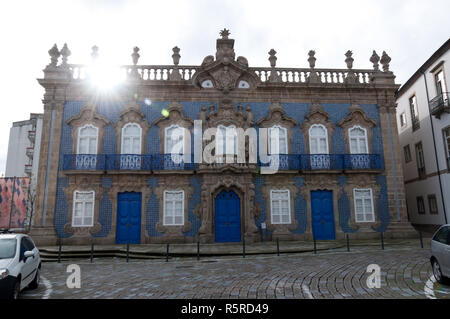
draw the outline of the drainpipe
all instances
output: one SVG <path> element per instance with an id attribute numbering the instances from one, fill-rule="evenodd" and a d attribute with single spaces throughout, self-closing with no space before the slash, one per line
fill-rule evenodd
<path id="1" fill-rule="evenodd" d="M 445 204 L 443 191 L 441 177 L 440 169 L 438 159 L 436 143 L 434 131 L 433 118 L 432 113 L 431 115 L 430 101 L 427 82 L 426 76 L 423 70 L 420 70 L 423 76 L 425 84 L 427 100 L 428 105 L 429 109 L 429 114 L 432 132 L 433 142 L 435 154 L 435 158 L 437 167 L 437 171 L 440 189 L 442 205 L 443 205 L 444 212 L 444 216 L 445 224 L 448 224 L 446 209 Z"/>

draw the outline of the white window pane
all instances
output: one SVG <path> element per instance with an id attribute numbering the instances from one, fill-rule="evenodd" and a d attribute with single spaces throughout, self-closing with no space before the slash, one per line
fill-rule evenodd
<path id="1" fill-rule="evenodd" d="M 92 217 L 85 217 L 83 221 L 83 226 L 91 226 L 93 224 Z"/>
<path id="2" fill-rule="evenodd" d="M 364 221 L 364 214 L 356 214 L 356 221 Z"/>
<path id="3" fill-rule="evenodd" d="M 285 223 L 289 223 L 289 215 L 283 215 L 282 218 L 282 222 Z"/>
<path id="4" fill-rule="evenodd" d="M 176 216 L 175 219 L 175 224 L 178 225 L 182 225 L 183 223 L 183 217 L 181 216 Z"/>
<path id="5" fill-rule="evenodd" d="M 81 226 L 82 224 L 82 218 L 80 217 L 75 217 L 73 220 L 73 225 L 76 226 Z"/>
<path id="6" fill-rule="evenodd" d="M 326 154 L 327 152 L 327 145 L 326 140 L 325 138 L 321 138 L 320 141 L 320 147 L 319 152 L 322 154 Z"/>
<path id="7" fill-rule="evenodd" d="M 318 142 L 316 138 L 312 138 L 311 140 L 310 153 L 313 154 L 317 154 L 318 152 Z"/>
<path id="8" fill-rule="evenodd" d="M 170 225 L 173 224 L 172 217 L 170 216 L 165 216 L 164 220 L 164 224 L 166 225 Z"/>
<path id="9" fill-rule="evenodd" d="M 280 215 L 272 215 L 273 222 L 274 224 L 276 223 L 280 223 Z"/>

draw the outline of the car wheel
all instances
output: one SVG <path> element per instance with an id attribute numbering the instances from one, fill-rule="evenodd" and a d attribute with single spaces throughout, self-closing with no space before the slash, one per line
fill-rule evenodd
<path id="1" fill-rule="evenodd" d="M 20 278 L 15 281 L 11 295 L 11 299 L 15 299 L 13 300 L 19 299 L 20 291 Z"/>
<path id="2" fill-rule="evenodd" d="M 35 289 L 38 288 L 40 281 L 40 268 L 37 268 L 35 276 L 33 280 L 29 285 L 30 290 L 31 289 Z"/>
<path id="3" fill-rule="evenodd" d="M 440 266 L 437 260 L 433 260 L 432 265 L 433 274 L 437 282 L 442 283 L 443 283 L 444 279 L 444 278 L 442 274 Z"/>

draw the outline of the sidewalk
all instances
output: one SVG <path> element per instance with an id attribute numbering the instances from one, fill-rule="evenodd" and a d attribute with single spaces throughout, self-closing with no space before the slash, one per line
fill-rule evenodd
<path id="1" fill-rule="evenodd" d="M 168 257 L 196 257 L 198 253 L 200 257 L 222 256 L 243 255 L 244 248 L 242 243 L 230 244 L 200 244 L 198 252 L 197 242 L 193 244 L 169 244 Z M 166 258 L 167 248 L 167 244 L 148 244 L 134 245 L 130 244 L 128 255 L 129 259 L 161 259 Z M 127 245 L 95 245 L 93 251 L 93 258 L 108 257 L 119 257 L 126 258 L 127 254 Z M 314 251 L 314 243 L 302 241 L 279 241 L 279 250 L 280 254 L 291 253 L 305 253 Z M 277 242 L 260 242 L 245 245 L 245 255 L 253 255 L 277 254 Z M 61 254 L 60 258 L 63 260 L 75 258 L 90 258 L 91 254 L 91 246 L 63 246 L 61 248 Z M 327 251 L 339 249 L 346 249 L 346 240 L 337 240 L 335 241 L 316 241 L 316 251 Z M 386 248 L 390 246 L 403 247 L 421 247 L 419 239 L 393 239 L 383 241 Z M 59 253 L 59 246 L 43 246 L 38 247 L 43 261 L 57 261 Z M 381 247 L 381 241 L 367 240 L 350 240 L 350 249 L 354 248 L 373 247 Z M 423 238 L 424 249 L 430 247 L 430 238 Z"/>

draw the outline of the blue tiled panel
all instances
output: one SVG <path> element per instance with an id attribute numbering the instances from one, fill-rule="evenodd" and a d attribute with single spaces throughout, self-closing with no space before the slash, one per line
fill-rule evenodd
<path id="1" fill-rule="evenodd" d="M 66 122 L 68 119 L 79 114 L 80 111 L 85 102 L 81 101 L 69 101 L 65 103 L 63 114 L 63 118 L 61 134 L 60 149 L 59 170 L 62 170 L 63 164 L 62 166 L 64 154 L 73 154 L 73 148 L 72 129 Z"/>
<path id="2" fill-rule="evenodd" d="M 153 237 L 159 237 L 165 235 L 162 233 L 156 231 L 156 226 L 159 221 L 159 203 L 155 193 L 153 191 L 151 196 L 147 202 L 145 207 L 145 221 L 146 225 L 145 225 L 148 236 Z M 154 190 L 158 183 L 158 178 L 149 178 L 146 183 Z"/>
<path id="3" fill-rule="evenodd" d="M 386 178 L 385 176 L 377 176 L 376 179 L 377 184 L 380 185 L 380 192 L 378 198 L 376 199 L 377 205 L 377 210 L 378 218 L 381 222 L 379 228 L 372 228 L 378 232 L 385 232 L 390 223 L 390 219 L 388 203 L 387 187 Z"/>
<path id="4" fill-rule="evenodd" d="M 255 177 L 253 181 L 253 182 L 255 186 L 255 204 L 259 205 L 261 209 L 260 214 L 256 219 L 255 217 L 255 223 L 256 225 L 259 229 L 261 232 L 261 223 L 266 222 L 267 214 L 266 202 L 264 196 L 263 198 L 262 190 L 262 186 L 263 188 L 265 182 L 265 178 L 263 177 Z"/>
<path id="5" fill-rule="evenodd" d="M 112 186 L 112 178 L 108 178 L 110 177 L 106 178 L 102 178 L 102 187 L 105 188 L 111 188 Z"/>
<path id="6" fill-rule="evenodd" d="M 103 137 L 101 153 L 106 154 L 113 154 L 117 153 L 117 137 L 116 132 L 112 125 L 112 124 L 105 126 L 105 132 Z"/>
<path id="7" fill-rule="evenodd" d="M 190 184 L 194 189 L 192 196 L 189 201 L 188 206 L 188 218 L 191 224 L 191 229 L 187 232 L 184 233 L 185 236 L 190 237 L 194 237 L 197 235 L 198 231 L 201 226 L 201 219 L 196 217 L 194 213 L 194 210 L 197 204 L 201 203 L 201 178 L 197 177 L 191 177 L 189 180 Z"/>
<path id="8" fill-rule="evenodd" d="M 55 206 L 54 225 L 56 233 L 59 238 L 68 238 L 72 236 L 71 234 L 67 234 L 64 230 L 64 226 L 68 223 L 69 210 L 69 206 L 66 199 L 64 192 L 64 188 L 68 186 L 68 178 L 63 177 L 57 179 L 57 183 L 56 198 Z"/>
<path id="9" fill-rule="evenodd" d="M 112 204 L 108 197 L 107 192 L 105 191 L 100 201 L 99 209 L 99 213 L 98 222 L 102 225 L 101 229 L 99 233 L 93 235 L 93 237 L 99 238 L 108 236 L 111 230 L 112 224 Z"/>
<path id="10" fill-rule="evenodd" d="M 353 233 L 357 232 L 358 229 L 352 229 L 349 225 L 349 223 L 351 219 L 351 204 L 349 199 L 345 191 L 343 191 L 340 198 L 338 200 L 339 220 L 339 224 L 341 228 L 344 233 Z"/>
<path id="11" fill-rule="evenodd" d="M 294 215 L 295 220 L 298 222 L 298 227 L 291 233 L 298 234 L 303 234 L 306 232 L 308 220 L 307 213 L 307 203 L 301 194 L 300 190 L 304 185 L 304 177 L 294 177 L 294 184 L 299 188 L 299 192 L 295 195 L 294 210 L 295 210 Z"/>

